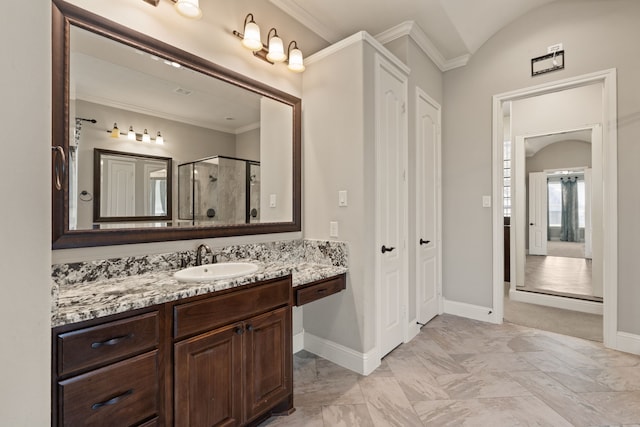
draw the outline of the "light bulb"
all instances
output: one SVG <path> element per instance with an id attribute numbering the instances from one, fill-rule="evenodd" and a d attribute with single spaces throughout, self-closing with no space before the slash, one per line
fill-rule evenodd
<path id="1" fill-rule="evenodd" d="M 159 145 L 163 145 L 164 144 L 164 140 L 162 136 L 160 131 L 158 131 L 157 134 L 157 136 L 155 140 L 155 143 Z"/>
<path id="2" fill-rule="evenodd" d="M 150 135 L 148 133 L 147 129 L 144 129 L 144 131 L 142 137 L 142 142 L 146 143 L 150 143 L 151 141 Z"/>
<path id="3" fill-rule="evenodd" d="M 136 133 L 134 131 L 132 126 L 130 126 L 129 129 L 127 136 L 129 140 L 136 140 Z"/>
<path id="4" fill-rule="evenodd" d="M 114 123 L 113 129 L 111 131 L 111 137 L 114 138 L 119 138 L 120 134 L 119 130 L 117 126 L 117 123 Z"/>
<path id="5" fill-rule="evenodd" d="M 296 72 L 303 72 L 305 69 L 302 52 L 297 48 L 295 48 L 290 50 L 289 54 L 289 58 L 288 65 L 289 70 Z"/>
<path id="6" fill-rule="evenodd" d="M 199 0 L 178 0 L 175 4 L 175 8 L 179 14 L 185 17 L 193 19 L 198 19 L 202 17 L 202 12 L 199 6 Z"/>
<path id="7" fill-rule="evenodd" d="M 268 60 L 275 63 L 282 62 L 286 59 L 286 55 L 284 52 L 283 43 L 281 38 L 277 36 L 277 32 L 274 36 L 269 39 L 268 54 L 265 56 Z"/>
<path id="8" fill-rule="evenodd" d="M 246 24 L 244 30 L 244 35 L 242 43 L 244 47 L 253 51 L 260 51 L 263 47 L 260 36 L 260 30 L 258 25 L 252 20 Z"/>

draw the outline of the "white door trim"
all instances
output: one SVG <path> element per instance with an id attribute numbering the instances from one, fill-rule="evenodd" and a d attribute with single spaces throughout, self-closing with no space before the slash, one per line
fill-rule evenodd
<path id="1" fill-rule="evenodd" d="M 492 140 L 493 180 L 493 305 L 495 316 L 493 320 L 498 323 L 502 321 L 504 310 L 503 302 L 504 282 L 503 207 L 503 121 L 502 107 L 503 103 L 596 83 L 602 83 L 603 115 L 603 178 L 604 182 L 603 209 L 603 276 L 604 286 L 603 333 L 605 346 L 618 349 L 617 336 L 617 295 L 618 277 L 617 262 L 618 258 L 617 195 L 617 77 L 615 68 L 504 93 L 493 96 L 493 121 Z"/>

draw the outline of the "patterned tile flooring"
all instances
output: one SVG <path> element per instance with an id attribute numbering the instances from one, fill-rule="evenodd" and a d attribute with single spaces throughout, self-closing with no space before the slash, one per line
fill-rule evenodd
<path id="1" fill-rule="evenodd" d="M 412 341 L 399 347 L 383 359 L 381 366 L 369 376 L 364 377 L 304 351 L 294 355 L 294 400 L 297 410 L 288 417 L 273 417 L 261 424 L 262 427 L 289 426 L 492 426 L 640 426 L 640 357 L 607 349 L 598 343 L 507 323 L 500 325 L 489 324 L 448 315 L 441 315 L 430 321 Z"/>

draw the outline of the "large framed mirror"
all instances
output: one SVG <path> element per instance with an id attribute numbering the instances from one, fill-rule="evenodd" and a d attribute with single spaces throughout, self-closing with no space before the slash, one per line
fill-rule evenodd
<path id="1" fill-rule="evenodd" d="M 53 42 L 52 59 L 53 91 L 52 146 L 67 156 L 54 156 L 52 187 L 53 218 L 52 245 L 53 249 L 299 231 L 301 227 L 301 99 L 290 95 L 60 0 L 53 0 Z M 121 172 L 131 169 L 133 157 L 149 178 L 143 181 L 150 186 L 139 204 L 154 204 L 154 214 L 110 206 L 104 197 L 104 166 L 108 161 Z M 124 182 L 114 175 L 109 190 L 127 194 Z M 166 160 L 166 170 L 152 163 L 137 162 L 142 158 Z M 190 165 L 192 173 L 179 173 L 177 165 Z M 191 192 L 189 197 L 177 197 L 181 190 Z"/>

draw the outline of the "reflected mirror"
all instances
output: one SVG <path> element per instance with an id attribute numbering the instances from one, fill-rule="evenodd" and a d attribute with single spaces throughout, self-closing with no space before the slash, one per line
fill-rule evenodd
<path id="1" fill-rule="evenodd" d="M 79 200 L 86 202 L 93 202 L 93 223 L 106 222 L 120 222 L 136 220 L 147 220 L 151 221 L 166 220 L 171 220 L 172 204 L 172 195 L 170 191 L 172 179 L 172 159 L 163 157 L 143 155 L 100 149 L 95 149 L 94 156 L 93 197 L 86 193 L 79 195 Z M 106 223 L 100 226 L 107 228 Z"/>
<path id="2" fill-rule="evenodd" d="M 57 248 L 294 231 L 300 231 L 300 100 L 296 98 L 61 1 L 54 0 L 53 84 L 54 88 L 53 144 L 63 147 L 67 154 L 62 191 L 53 190 L 53 247 Z M 172 167 L 172 163 L 193 166 L 191 175 Z M 236 159 L 237 165 L 230 169 L 222 159 Z M 217 167 L 205 170 L 203 164 L 212 164 L 211 159 L 217 159 Z M 151 160 L 166 162 L 164 168 Z"/>

